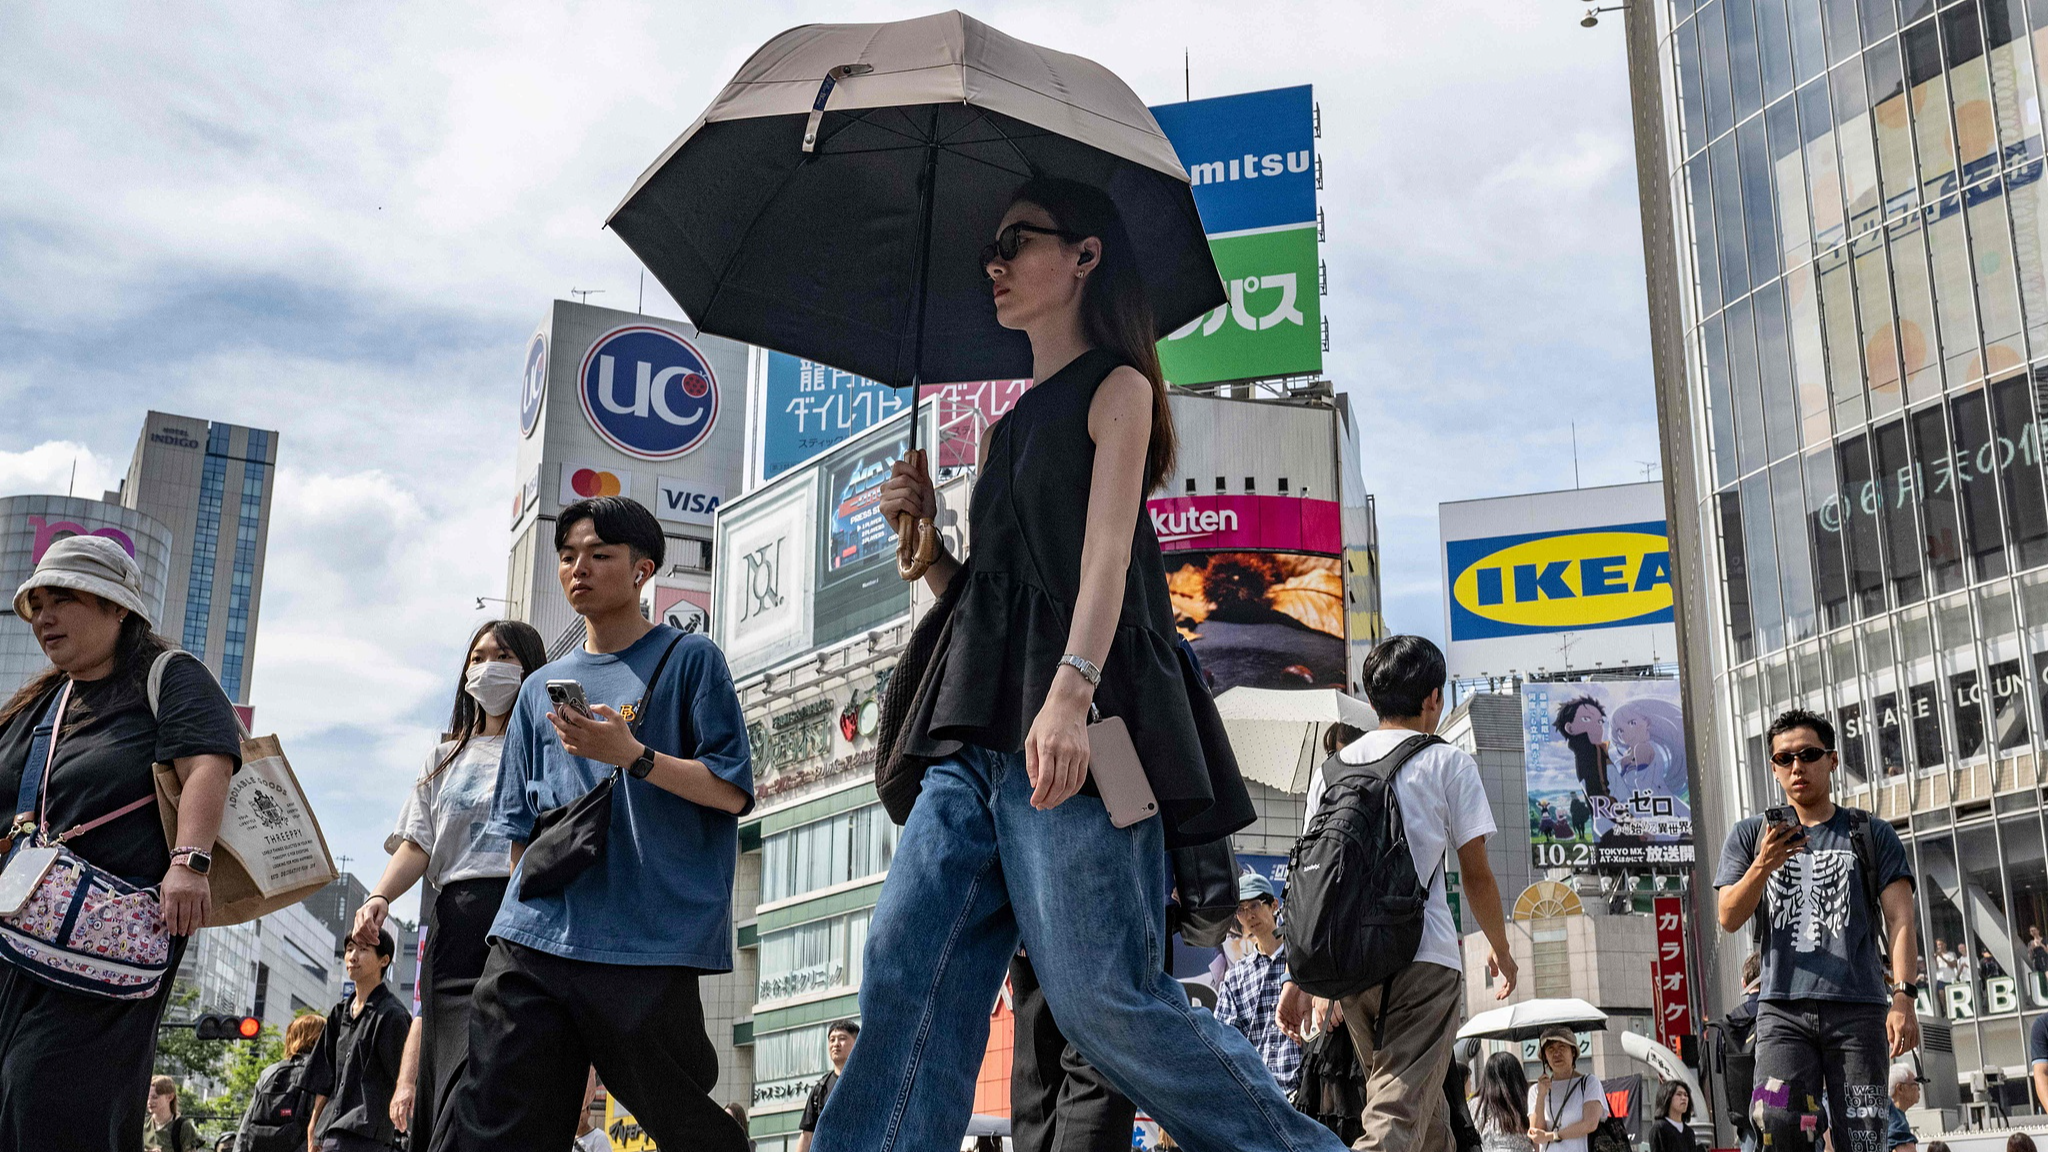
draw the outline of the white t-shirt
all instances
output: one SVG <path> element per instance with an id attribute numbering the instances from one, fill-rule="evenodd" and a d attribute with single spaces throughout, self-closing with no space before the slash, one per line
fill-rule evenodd
<path id="1" fill-rule="evenodd" d="M 1540 1098 L 1541 1082 L 1531 1084 L 1529 1105 L 1532 1125 L 1549 1130 L 1560 1130 L 1583 1121 L 1585 1114 L 1584 1104 L 1590 1100 L 1599 1107 L 1598 1116 L 1604 1119 L 1608 1114 L 1604 1086 L 1597 1076 L 1588 1075 L 1552 1081 L 1548 1103 Z M 1565 1139 L 1543 1146 L 1543 1152 L 1588 1152 L 1589 1136 L 1583 1135 Z"/>
<path id="2" fill-rule="evenodd" d="M 1412 756 L 1394 777 L 1416 873 L 1430 883 L 1423 935 L 1415 958 L 1463 972 L 1456 929 L 1447 902 L 1443 870 L 1446 852 L 1496 832 L 1496 825 L 1473 757 L 1449 744 L 1437 744 Z M 1376 729 L 1341 750 L 1338 757 L 1346 764 L 1367 764 L 1383 756 L 1416 733 L 1405 729 Z M 1320 766 L 1311 779 L 1304 829 L 1317 812 L 1325 784 Z"/>
<path id="3" fill-rule="evenodd" d="M 594 1128 L 589 1132 L 575 1139 L 574 1146 L 576 1152 L 609 1152 L 611 1145 L 608 1137 L 602 1129 Z"/>
<path id="4" fill-rule="evenodd" d="M 386 852 L 395 853 L 403 841 L 411 841 L 430 855 L 424 879 L 438 887 L 460 880 L 507 877 L 510 873 L 509 842 L 503 835 L 486 832 L 497 790 L 504 737 L 474 736 L 456 759 L 436 775 L 434 769 L 453 747 L 453 741 L 438 745 L 427 759 L 420 778 L 408 794 L 394 830 L 385 842 Z"/>

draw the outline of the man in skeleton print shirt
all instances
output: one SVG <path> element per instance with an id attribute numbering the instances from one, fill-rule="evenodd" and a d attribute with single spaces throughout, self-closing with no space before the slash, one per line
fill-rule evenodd
<path id="1" fill-rule="evenodd" d="M 1751 1120 L 1773 1150 L 1817 1148 L 1832 1116 L 1835 1152 L 1886 1152 L 1888 1065 L 1920 1042 L 1915 1004 L 1918 948 L 1913 914 L 1913 879 L 1901 839 L 1888 823 L 1833 803 L 1830 786 L 1837 761 L 1832 724 L 1818 715 L 1797 708 L 1778 717 L 1768 730 L 1772 768 L 1789 806 L 1739 821 L 1727 837 L 1715 879 L 1720 924 L 1727 933 L 1748 932 L 1760 924 L 1762 965 Z M 1880 931 L 1889 942 L 1890 972 L 1883 970 Z"/>

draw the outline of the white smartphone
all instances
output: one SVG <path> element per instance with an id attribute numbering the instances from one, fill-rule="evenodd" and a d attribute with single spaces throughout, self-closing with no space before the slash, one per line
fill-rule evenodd
<path id="1" fill-rule="evenodd" d="M 58 858 L 59 850 L 53 847 L 28 847 L 17 853 L 0 874 L 0 916 L 10 916 L 18 914 Z"/>
<path id="2" fill-rule="evenodd" d="M 577 680 L 551 680 L 546 683 L 546 689 L 550 699 L 556 706 L 558 711 L 566 708 L 578 711 L 587 716 L 593 715 L 587 701 L 582 685 Z"/>

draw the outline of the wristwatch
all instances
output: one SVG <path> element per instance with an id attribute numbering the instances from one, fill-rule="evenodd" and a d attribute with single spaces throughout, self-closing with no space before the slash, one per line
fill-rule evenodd
<path id="1" fill-rule="evenodd" d="M 655 753 L 652 748 L 643 745 L 643 752 L 625 769 L 631 777 L 638 779 L 646 779 L 655 763 Z"/>
<path id="2" fill-rule="evenodd" d="M 171 852 L 172 864 L 183 864 L 196 874 L 203 876 L 210 874 L 211 862 L 210 853 L 194 847 L 180 847 Z"/>
<path id="3" fill-rule="evenodd" d="M 1902 982 L 1892 985 L 1890 990 L 1893 995 L 1902 993 L 1912 1000 L 1917 1000 L 1920 989 L 1915 982 Z"/>

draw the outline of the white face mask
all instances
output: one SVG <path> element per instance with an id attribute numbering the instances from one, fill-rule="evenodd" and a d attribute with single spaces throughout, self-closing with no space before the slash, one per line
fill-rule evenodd
<path id="1" fill-rule="evenodd" d="M 487 715 L 495 717 L 508 714 L 512 709 L 524 677 L 521 666 L 516 663 L 501 661 L 489 661 L 468 667 L 465 678 L 465 690 L 482 708 Z"/>

